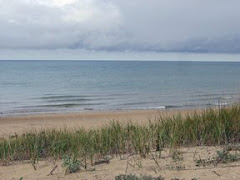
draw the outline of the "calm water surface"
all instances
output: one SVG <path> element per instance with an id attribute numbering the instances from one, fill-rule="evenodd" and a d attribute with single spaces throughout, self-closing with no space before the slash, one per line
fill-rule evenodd
<path id="1" fill-rule="evenodd" d="M 8 115 L 59 112 L 70 112 L 89 111 L 94 110 L 99 111 L 103 110 L 148 109 L 179 108 L 194 108 L 214 106 L 219 104 L 224 105 L 231 104 L 238 101 L 240 96 L 240 63 L 195 62 L 149 62 L 127 61 L 0 61 L 0 116 Z"/>

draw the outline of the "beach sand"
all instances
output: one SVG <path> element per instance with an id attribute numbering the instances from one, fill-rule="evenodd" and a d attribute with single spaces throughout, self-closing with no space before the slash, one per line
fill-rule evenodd
<path id="1" fill-rule="evenodd" d="M 70 174 L 65 174 L 65 170 L 62 166 L 62 161 L 55 161 L 50 159 L 38 162 L 35 170 L 29 161 L 23 162 L 14 162 L 13 164 L 6 166 L 0 166 L 0 174 L 1 180 L 19 180 L 22 176 L 24 180 L 56 180 L 60 179 L 73 180 L 114 180 L 116 176 L 121 174 L 144 175 L 155 177 L 161 176 L 165 178 L 165 180 L 171 180 L 175 178 L 187 180 L 216 180 L 220 179 L 229 180 L 240 180 L 240 161 L 224 164 L 201 166 L 196 166 L 196 162 L 199 158 L 204 159 L 211 158 L 216 156 L 216 151 L 221 149 L 221 147 L 215 147 L 197 147 L 181 148 L 177 150 L 181 155 L 182 159 L 175 161 L 172 157 L 169 149 L 164 149 L 161 157 L 159 160 L 155 155 L 155 151 L 146 158 L 142 158 L 136 155 L 134 156 L 123 156 L 121 161 L 120 157 L 114 157 L 109 164 L 102 164 L 91 167 L 90 166 L 88 172 L 82 168 L 80 171 Z M 55 166 L 58 167 L 53 171 L 52 175 L 49 175 Z"/>
<path id="2" fill-rule="evenodd" d="M 166 180 L 170 180 L 176 178 L 188 180 L 195 178 L 199 180 L 202 179 L 217 179 L 240 180 L 240 162 L 228 163 L 226 164 L 210 165 L 203 167 L 197 167 L 195 160 L 200 159 L 198 158 L 205 159 L 210 158 L 216 155 L 216 151 L 221 149 L 222 147 L 216 146 L 211 147 L 182 147 L 177 149 L 181 154 L 182 160 L 178 161 L 174 161 L 172 157 L 169 149 L 164 149 L 162 153 L 162 157 L 156 161 L 155 152 L 150 153 L 147 158 L 142 158 L 137 155 L 132 156 L 124 155 L 121 157 L 113 157 L 109 164 L 102 164 L 91 167 L 93 171 L 87 171 L 83 169 L 75 173 L 65 175 L 61 160 L 45 159 L 38 162 L 35 170 L 29 161 L 13 162 L 5 166 L 0 165 L 0 180 L 19 180 L 22 176 L 24 180 L 40 180 L 44 179 L 48 180 L 63 179 L 72 180 L 76 179 L 85 180 L 114 180 L 116 175 L 123 174 L 149 175 L 157 177 L 161 175 Z M 31 131 L 38 131 L 42 129 L 60 129 L 67 128 L 72 130 L 82 127 L 87 129 L 94 128 L 99 128 L 107 124 L 113 120 L 118 121 L 122 123 L 126 123 L 130 121 L 134 123 L 142 124 L 159 119 L 160 116 L 172 116 L 180 113 L 184 115 L 195 112 L 199 112 L 202 110 L 135 110 L 133 111 L 97 112 L 68 113 L 62 114 L 51 114 L 33 115 L 13 117 L 0 117 L 0 125 L 1 129 L 0 134 L 0 138 L 5 138 L 16 133 L 19 134 Z M 57 166 L 52 175 L 48 175 L 56 165 Z"/>
<path id="3" fill-rule="evenodd" d="M 122 123 L 131 122 L 135 123 L 142 124 L 149 122 L 149 120 L 153 121 L 158 120 L 160 116 L 171 116 L 176 115 L 180 113 L 185 114 L 196 112 L 194 111 L 198 112 L 201 110 L 131 110 L 127 111 L 117 111 L 95 112 L 68 113 L 62 114 L 42 114 L 34 115 L 20 116 L 0 117 L 0 126 L 1 128 L 0 133 L 0 137 L 7 137 L 10 135 L 14 135 L 15 133 L 20 134 L 31 131 L 38 131 L 42 129 L 52 129 L 50 128 L 59 129 L 65 129 L 63 128 L 71 129 L 84 128 L 88 129 L 93 128 L 98 128 L 103 126 L 107 124 L 111 121 L 118 121 Z"/>

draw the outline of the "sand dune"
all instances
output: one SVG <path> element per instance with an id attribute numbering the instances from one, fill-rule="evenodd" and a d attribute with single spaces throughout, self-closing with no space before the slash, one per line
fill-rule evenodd
<path id="1" fill-rule="evenodd" d="M 55 161 L 51 160 L 39 161 L 35 170 L 29 162 L 15 162 L 14 164 L 7 166 L 0 166 L 0 174 L 1 180 L 19 180 L 22 176 L 24 180 L 55 180 L 59 179 L 74 180 L 114 180 L 117 175 L 128 173 L 126 174 L 141 175 L 150 175 L 154 177 L 162 176 L 166 180 L 170 180 L 176 178 L 187 180 L 195 179 L 200 180 L 216 180 L 220 179 L 229 180 L 239 180 L 240 176 L 239 172 L 240 168 L 240 161 L 231 163 L 203 166 L 197 167 L 195 160 L 200 158 L 205 159 L 213 157 L 216 155 L 216 151 L 221 149 L 221 147 L 193 147 L 189 148 L 182 148 L 178 149 L 182 157 L 182 160 L 174 161 L 168 148 L 163 150 L 161 159 L 157 159 L 159 165 L 157 165 L 151 154 L 146 158 L 141 158 L 137 155 L 133 156 L 125 156 L 122 161 L 119 157 L 114 157 L 109 164 L 103 164 L 94 166 L 90 168 L 91 170 L 87 171 L 83 169 L 75 173 L 65 175 L 65 171 L 62 166 L 62 161 Z M 50 176 L 49 173 L 57 164 L 57 168 Z M 152 155 L 155 155 L 154 151 Z"/>

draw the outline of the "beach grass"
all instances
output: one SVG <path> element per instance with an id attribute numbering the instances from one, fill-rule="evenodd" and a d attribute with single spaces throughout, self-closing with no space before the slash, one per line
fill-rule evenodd
<path id="1" fill-rule="evenodd" d="M 158 151 L 165 147 L 175 148 L 181 146 L 201 146 L 234 144 L 240 142 L 240 105 L 233 105 L 235 106 L 212 109 L 207 109 L 201 112 L 187 115 L 177 115 L 170 117 L 161 117 L 144 125 L 134 124 L 130 122 L 127 124 L 122 124 L 116 121 L 112 121 L 107 125 L 101 128 L 92 130 L 80 129 L 74 131 L 66 129 L 58 130 L 45 130 L 38 132 L 31 132 L 15 136 L 0 140 L 0 160 L 2 164 L 6 164 L 12 161 L 21 160 L 29 160 L 34 165 L 40 159 L 48 158 L 61 159 L 67 156 L 80 160 L 82 167 L 86 169 L 89 161 L 92 165 L 94 160 L 103 158 L 107 155 L 112 155 L 120 156 L 124 154 L 140 154 L 143 158 L 153 150 Z"/>

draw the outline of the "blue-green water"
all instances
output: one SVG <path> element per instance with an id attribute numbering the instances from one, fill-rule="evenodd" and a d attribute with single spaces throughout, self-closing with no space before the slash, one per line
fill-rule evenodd
<path id="1" fill-rule="evenodd" d="M 224 104 L 230 104 L 239 100 L 240 94 L 240 63 L 194 62 L 153 62 L 121 61 L 0 61 L 0 116 L 8 115 L 36 113 L 68 112 L 112 110 L 131 109 L 152 109 L 175 108 L 192 108 L 213 106 L 219 103 Z"/>

